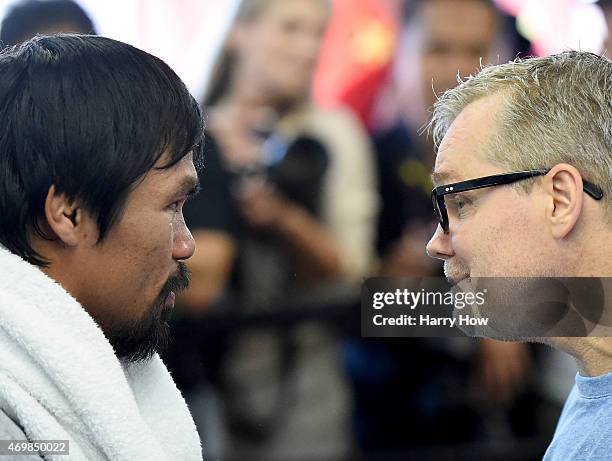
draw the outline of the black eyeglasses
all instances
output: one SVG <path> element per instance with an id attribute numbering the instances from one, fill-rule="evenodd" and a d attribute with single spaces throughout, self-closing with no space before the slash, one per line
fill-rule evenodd
<path id="1" fill-rule="evenodd" d="M 509 184 L 533 177 L 547 174 L 551 170 L 543 169 L 507 173 L 478 178 L 445 185 L 439 186 L 433 189 L 431 195 L 434 211 L 444 232 L 448 234 L 449 228 L 449 224 L 448 215 L 445 202 L 445 195 L 479 189 L 489 187 Z M 583 179 L 583 191 L 596 200 L 601 200 L 603 197 L 603 192 L 600 187 L 590 182 Z"/>

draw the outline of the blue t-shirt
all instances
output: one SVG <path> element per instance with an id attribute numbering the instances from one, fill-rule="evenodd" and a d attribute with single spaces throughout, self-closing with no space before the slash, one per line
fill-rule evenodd
<path id="1" fill-rule="evenodd" d="M 586 377 L 576 374 L 576 382 L 566 402 L 557 426 L 552 442 L 544 456 L 543 461 L 581 461 L 586 460 L 593 461 L 608 460 L 612 459 L 612 372 L 604 375 L 595 377 Z"/>

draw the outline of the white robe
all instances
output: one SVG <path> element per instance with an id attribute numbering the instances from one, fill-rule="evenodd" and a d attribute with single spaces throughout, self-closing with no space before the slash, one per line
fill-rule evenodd
<path id="1" fill-rule="evenodd" d="M 200 442 L 193 420 L 186 404 L 162 361 L 156 353 L 150 361 L 130 364 L 120 362 L 102 331 L 82 306 L 57 283 L 37 268 L 0 246 L 0 409 L 23 428 L 29 440 L 69 440 L 69 455 L 45 457 L 57 461 L 76 460 L 148 461 L 152 460 L 185 461 L 202 459 Z"/>

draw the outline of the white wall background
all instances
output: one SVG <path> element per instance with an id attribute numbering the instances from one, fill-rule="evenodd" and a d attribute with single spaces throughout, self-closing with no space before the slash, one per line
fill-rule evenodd
<path id="1" fill-rule="evenodd" d="M 198 100 L 202 95 L 213 63 L 234 15 L 239 0 L 77 0 L 93 20 L 99 34 L 129 43 L 159 57 L 168 63 L 183 80 Z M 0 0 L 0 17 L 3 17 L 14 0 Z"/>
<path id="2" fill-rule="evenodd" d="M 168 63 L 185 82 L 196 98 L 201 98 L 215 58 L 234 15 L 239 0 L 77 0 L 91 16 L 100 34 L 132 44 L 159 57 Z M 535 43 L 535 51 L 541 54 L 548 54 L 571 48 L 599 52 L 605 37 L 608 32 L 600 10 L 596 5 L 596 0 L 496 0 L 499 6 L 518 17 L 520 30 Z M 4 16 L 6 10 L 15 0 L 0 0 L 0 17 Z M 612 54 L 612 50 L 608 50 L 608 55 Z"/>

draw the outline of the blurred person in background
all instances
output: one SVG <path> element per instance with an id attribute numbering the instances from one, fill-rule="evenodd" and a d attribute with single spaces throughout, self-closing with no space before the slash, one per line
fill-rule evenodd
<path id="1" fill-rule="evenodd" d="M 403 29 L 396 53 L 396 62 L 391 78 L 389 91 L 397 109 L 374 133 L 379 168 L 382 205 L 378 231 L 377 250 L 384 259 L 382 272 L 389 275 L 417 273 L 417 275 L 438 273 L 438 266 L 431 263 L 431 259 L 420 252 L 421 246 L 416 244 L 427 240 L 421 234 L 428 235 L 428 227 L 432 224 L 430 195 L 431 189 L 430 171 L 435 157 L 431 136 L 419 135 L 428 118 L 428 113 L 438 95 L 457 84 L 457 76 L 476 72 L 481 61 L 487 62 L 494 50 L 499 31 L 499 16 L 495 6 L 488 0 L 408 0 L 405 4 Z M 420 250 L 418 254 L 405 254 L 416 247 Z M 409 245 L 408 238 L 416 245 Z"/>
<path id="2" fill-rule="evenodd" d="M 500 15 L 493 3 L 487 0 L 431 0 L 405 2 L 404 23 L 390 85 L 383 97 L 377 132 L 374 136 L 377 155 L 381 212 L 378 223 L 377 248 L 381 262 L 378 275 L 392 277 L 442 275 L 442 265 L 428 257 L 423 249 L 435 226 L 430 195 L 432 187 L 430 175 L 435 158 L 434 144 L 429 136 L 419 135 L 428 118 L 428 112 L 439 94 L 457 84 L 457 75 L 477 72 L 481 62 L 489 59 L 501 34 Z M 411 448 L 416 444 L 435 445 L 464 442 L 483 436 L 482 415 L 490 407 L 507 408 L 526 382 L 530 361 L 526 345 L 483 340 L 476 347 L 471 339 L 453 341 L 409 339 L 358 339 L 347 344 L 346 361 L 355 391 L 356 406 L 355 421 L 358 440 L 367 453 Z M 471 393 L 477 394 L 484 410 L 471 401 Z"/>
<path id="3" fill-rule="evenodd" d="M 612 56 L 612 0 L 600 0 L 599 4 L 602 9 L 607 26 L 608 33 L 605 41 L 603 50 L 606 56 Z"/>
<path id="4" fill-rule="evenodd" d="M 190 267 L 193 274 L 192 287 L 183 298 L 183 319 L 176 320 L 192 338 L 192 344 L 176 345 L 174 356 L 182 356 L 177 369 L 188 370 L 183 382 L 197 401 L 197 381 L 206 378 L 221 389 L 227 435 L 225 459 L 273 460 L 310 459 L 336 459 L 345 455 L 351 446 L 349 402 L 334 331 L 309 323 L 292 329 L 273 327 L 205 338 L 188 332 L 206 310 L 246 314 L 296 308 L 303 304 L 325 306 L 325 298 L 346 289 L 353 293 L 361 277 L 368 272 L 373 261 L 377 199 L 372 155 L 366 134 L 351 112 L 322 110 L 310 102 L 310 88 L 322 41 L 331 12 L 331 2 L 324 0 L 246 0 L 241 3 L 204 103 L 210 110 L 202 199 L 194 201 L 186 209 L 187 222 L 194 227 L 194 238 L 204 251 L 195 254 Z M 200 377 L 193 374 L 194 363 L 202 363 Z M 205 440 L 209 428 L 201 427 Z"/>
<path id="5" fill-rule="evenodd" d="M 38 34 L 43 35 L 52 35 L 61 32 L 65 33 L 96 34 L 93 23 L 85 11 L 75 2 L 71 0 L 23 0 L 10 7 L 3 20 L 0 27 L 0 40 L 3 46 L 11 46 L 24 41 Z"/>

